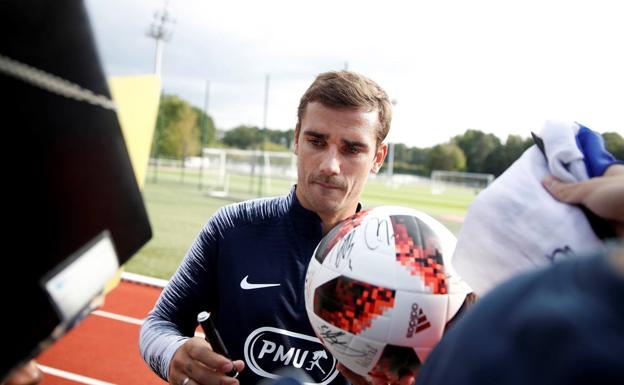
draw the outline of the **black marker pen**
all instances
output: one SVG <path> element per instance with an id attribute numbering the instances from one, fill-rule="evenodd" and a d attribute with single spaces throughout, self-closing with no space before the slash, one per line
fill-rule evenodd
<path id="1" fill-rule="evenodd" d="M 210 319 L 211 313 L 203 311 L 198 314 L 197 319 L 198 322 L 201 326 L 205 335 L 205 339 L 211 344 L 213 351 L 229 359 L 232 361 L 222 340 L 211 318 Z M 235 378 L 238 376 L 238 372 L 233 368 L 230 372 L 226 373 L 227 376 Z"/>

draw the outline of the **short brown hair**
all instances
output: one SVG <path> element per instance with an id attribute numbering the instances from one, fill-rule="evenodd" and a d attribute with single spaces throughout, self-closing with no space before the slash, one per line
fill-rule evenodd
<path id="1" fill-rule="evenodd" d="M 392 107 L 387 94 L 377 83 L 362 75 L 348 71 L 332 71 L 319 74 L 301 98 L 298 109 L 298 119 L 295 132 L 298 133 L 308 104 L 312 102 L 319 102 L 328 107 L 347 108 L 353 108 L 368 107 L 370 111 L 377 110 L 379 123 L 376 133 L 378 147 L 383 141 L 389 132 L 392 116 Z"/>

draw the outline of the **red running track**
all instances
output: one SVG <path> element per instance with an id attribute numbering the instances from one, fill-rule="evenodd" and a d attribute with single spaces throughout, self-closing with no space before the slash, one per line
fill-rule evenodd
<path id="1" fill-rule="evenodd" d="M 103 306 L 91 314 L 70 331 L 42 353 L 36 360 L 44 372 L 43 385 L 78 384 L 102 385 L 111 384 L 166 384 L 151 371 L 142 359 L 138 350 L 138 340 L 140 324 L 154 305 L 160 293 L 160 288 L 121 280 L 119 285 L 107 295 Z"/>

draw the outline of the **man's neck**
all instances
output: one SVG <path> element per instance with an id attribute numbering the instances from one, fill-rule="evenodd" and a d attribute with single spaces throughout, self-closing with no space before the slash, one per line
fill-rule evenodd
<path id="1" fill-rule="evenodd" d="M 338 223 L 356 213 L 358 205 L 357 204 L 349 210 L 344 210 L 338 213 L 325 214 L 323 213 L 317 213 L 321 219 L 322 223 L 322 234 L 325 235 L 338 224 Z"/>

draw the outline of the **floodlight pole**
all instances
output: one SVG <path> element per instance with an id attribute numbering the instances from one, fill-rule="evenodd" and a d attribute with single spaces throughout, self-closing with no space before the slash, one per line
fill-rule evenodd
<path id="1" fill-rule="evenodd" d="M 174 23 L 174 21 L 170 16 L 167 7 L 168 1 L 166 1 L 162 11 L 154 13 L 154 19 L 147 32 L 148 37 L 155 39 L 156 43 L 154 66 L 154 73 L 159 76 L 161 75 L 162 62 L 162 58 L 164 43 L 170 40 L 172 34 L 172 30 L 168 28 L 167 24 Z"/>
<path id="2" fill-rule="evenodd" d="M 388 145 L 388 162 L 387 171 L 386 169 L 388 179 L 391 179 L 393 175 L 394 160 L 395 152 L 395 143 L 391 141 Z M 396 99 L 391 99 L 391 104 L 395 107 L 397 103 Z"/>
<path id="3" fill-rule="evenodd" d="M 158 38 L 156 40 L 156 47 L 154 63 L 154 73 L 160 76 L 161 74 L 162 53 L 163 51 L 163 40 Z"/>
<path id="4" fill-rule="evenodd" d="M 390 142 L 388 146 L 388 161 L 387 174 L 388 178 L 392 178 L 393 174 L 395 148 L 395 144 L 394 142 Z"/>
<path id="5" fill-rule="evenodd" d="M 204 113 L 202 117 L 202 123 L 201 132 L 200 139 L 201 137 L 200 146 L 200 155 L 201 157 L 199 175 L 199 189 L 202 189 L 203 178 L 204 154 L 204 148 L 206 140 L 207 129 L 208 119 L 209 101 L 210 89 L 210 82 L 211 81 L 207 80 L 205 90 Z"/>
<path id="6" fill-rule="evenodd" d="M 160 132 L 163 126 L 163 121 L 164 117 L 158 110 L 157 113 L 157 118 L 155 130 L 154 135 L 154 148 L 155 162 L 154 167 L 153 182 L 157 184 L 158 178 L 159 156 L 160 136 Z M 165 97 L 161 91 L 160 99 L 161 101 Z"/>
<path id="7" fill-rule="evenodd" d="M 264 175 L 266 172 L 265 152 L 266 142 L 267 120 L 268 110 L 269 86 L 270 80 L 270 75 L 266 73 L 265 82 L 264 109 L 263 110 L 263 122 L 261 140 L 261 150 L 262 168 L 260 173 L 258 189 L 258 197 L 262 196 L 262 185 L 264 181 Z"/>
<path id="8" fill-rule="evenodd" d="M 166 28 L 166 24 L 174 22 L 167 10 L 168 0 L 166 0 L 162 12 L 154 12 L 154 19 L 147 32 L 147 36 L 156 40 L 156 46 L 154 68 L 154 73 L 160 77 L 161 75 L 161 67 L 164 42 L 169 41 L 173 30 Z M 156 128 L 154 133 L 155 149 L 155 157 L 154 182 L 157 182 L 158 176 L 160 136 L 160 132 L 163 126 L 160 115 L 160 108 L 159 108 Z M 162 102 L 164 95 L 161 90 L 160 102 Z"/>

